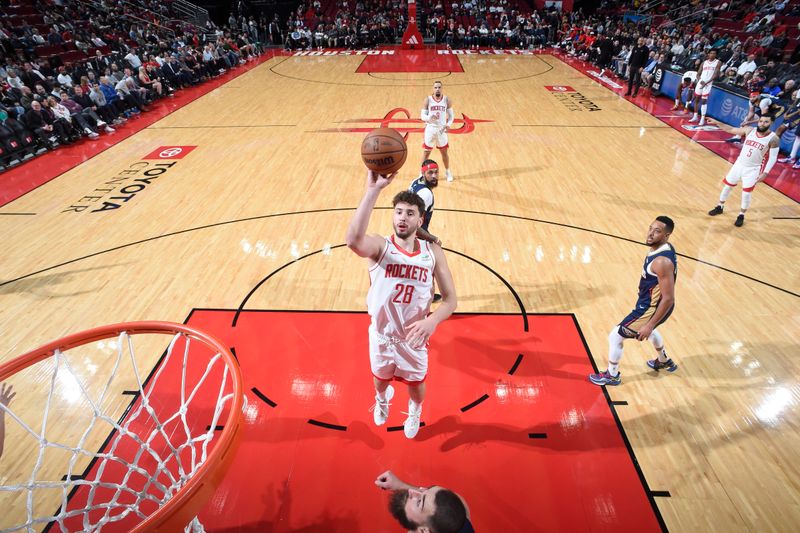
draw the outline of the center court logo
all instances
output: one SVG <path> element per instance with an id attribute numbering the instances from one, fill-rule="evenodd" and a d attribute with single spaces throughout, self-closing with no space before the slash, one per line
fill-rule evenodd
<path id="1" fill-rule="evenodd" d="M 330 128 L 316 131 L 330 133 L 338 132 L 359 133 L 367 133 L 376 128 L 392 128 L 404 135 L 404 139 L 407 139 L 410 133 L 425 133 L 424 122 L 417 118 L 412 118 L 408 110 L 404 108 L 393 108 L 382 118 L 361 118 L 344 120 L 340 123 L 347 124 L 367 124 L 363 126 Z M 448 135 L 454 134 L 459 135 L 472 133 L 476 129 L 475 125 L 479 123 L 489 123 L 494 121 L 479 119 L 473 119 L 462 113 L 462 118 L 454 120 L 453 125 L 447 132 Z"/>

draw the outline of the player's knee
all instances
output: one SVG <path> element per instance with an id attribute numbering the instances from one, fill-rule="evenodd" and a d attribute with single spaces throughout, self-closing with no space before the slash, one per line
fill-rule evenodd
<path id="1" fill-rule="evenodd" d="M 622 346 L 623 340 L 624 342 L 624 337 L 620 334 L 619 330 L 619 326 L 615 326 L 611 331 L 608 336 L 608 340 L 610 345 L 618 346 Z"/>

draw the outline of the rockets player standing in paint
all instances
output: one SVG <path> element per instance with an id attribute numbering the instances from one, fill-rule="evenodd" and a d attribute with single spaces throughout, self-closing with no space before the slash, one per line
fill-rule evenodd
<path id="1" fill-rule="evenodd" d="M 758 119 L 757 128 L 747 127 L 733 128 L 721 122 L 717 123 L 721 130 L 737 136 L 746 135 L 740 154 L 723 181 L 723 188 L 721 192 L 718 205 L 707 213 L 713 217 L 723 213 L 724 205 L 733 188 L 742 181 L 741 209 L 734 224 L 738 227 L 743 226 L 745 214 L 750 205 L 752 192 L 756 185 L 767 177 L 777 160 L 779 152 L 779 138 L 774 132 L 770 131 L 773 121 L 772 115 L 763 115 Z"/>
<path id="2" fill-rule="evenodd" d="M 705 123 L 708 97 L 712 89 L 713 81 L 719 77 L 721 65 L 721 62 L 716 58 L 717 52 L 713 49 L 708 52 L 707 59 L 702 63 L 701 67 L 698 71 L 698 79 L 694 93 L 694 114 L 690 121 L 694 122 L 698 120 L 698 107 L 701 112 L 700 119 L 698 125 L 702 127 Z"/>
<path id="3" fill-rule="evenodd" d="M 422 162 L 428 159 L 434 147 L 438 147 L 442 157 L 442 161 L 446 171 L 446 178 L 448 182 L 453 181 L 453 176 L 449 168 L 448 141 L 447 131 L 452 126 L 454 119 L 454 113 L 451 99 L 443 94 L 441 81 L 434 82 L 432 95 L 426 97 L 421 110 L 421 120 L 426 123 L 424 133 Z"/>
<path id="4" fill-rule="evenodd" d="M 347 230 L 346 243 L 357 255 L 368 259 L 371 285 L 367 297 L 368 311 L 372 321 L 369 330 L 370 363 L 376 394 L 373 410 L 374 422 L 379 426 L 386 422 L 394 390 L 390 383 L 393 379 L 406 384 L 409 392 L 408 417 L 404 423 L 404 432 L 407 438 L 413 438 L 419 429 L 421 412 L 426 390 L 425 380 L 428 366 L 428 341 L 438 325 L 450 316 L 456 307 L 456 295 L 451 275 L 441 246 L 418 239 L 417 231 L 422 225 L 424 214 L 424 201 L 412 191 L 401 191 L 393 199 L 393 222 L 394 234 L 388 237 L 366 234 L 370 217 L 381 191 L 389 185 L 397 174 L 386 176 L 368 171 L 366 192 Z M 434 278 L 440 289 L 443 300 L 434 312 L 430 312 Z"/>

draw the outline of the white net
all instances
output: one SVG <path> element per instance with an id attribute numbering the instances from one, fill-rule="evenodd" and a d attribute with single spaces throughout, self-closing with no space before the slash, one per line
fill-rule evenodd
<path id="1" fill-rule="evenodd" d="M 33 463 L 28 475 L 0 476 L 0 502 L 0 532 L 53 530 L 70 531 L 127 531 L 164 506 L 195 474 L 206 461 L 219 429 L 218 424 L 225 409 L 231 405 L 235 393 L 228 365 L 224 357 L 202 342 L 183 333 L 175 333 L 151 378 L 143 378 L 135 352 L 133 335 L 123 332 L 104 345 L 116 347 L 116 358 L 104 362 L 108 374 L 99 382 L 91 380 L 93 372 L 78 372 L 75 367 L 97 369 L 95 364 L 78 363 L 59 349 L 47 361 L 48 382 L 40 383 L 44 400 L 39 409 L 41 424 L 15 412 L 16 404 L 0 405 L 0 416 L 6 416 L 8 435 L 14 426 L 32 444 L 14 452 L 20 458 L 15 466 Z M 85 410 L 81 418 L 65 417 L 56 389 L 67 382 Z M 119 380 L 129 389 L 122 393 L 136 397 L 121 416 L 114 412 L 112 397 L 120 392 Z M 186 526 L 187 531 L 202 531 L 202 524 L 196 519 Z M 97 434 L 106 434 L 107 438 L 101 447 L 97 445 Z M 6 443 L 6 453 L 21 439 Z M 58 471 L 65 474 L 60 480 L 52 474 Z"/>

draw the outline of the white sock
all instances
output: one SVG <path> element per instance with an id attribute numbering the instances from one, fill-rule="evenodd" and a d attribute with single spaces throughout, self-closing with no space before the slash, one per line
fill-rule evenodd
<path id="1" fill-rule="evenodd" d="M 743 190 L 741 200 L 741 212 L 743 215 L 745 211 L 750 207 L 752 194 L 751 192 L 744 192 Z"/>
<path id="2" fill-rule="evenodd" d="M 410 413 L 411 412 L 417 413 L 421 412 L 422 408 L 422 403 L 417 404 L 417 403 L 410 399 L 409 402 Z"/>
<path id="3" fill-rule="evenodd" d="M 701 114 L 703 118 L 705 117 L 707 108 L 707 104 L 702 104 L 701 107 Z"/>
<path id="4" fill-rule="evenodd" d="M 800 147 L 800 136 L 796 136 L 793 142 L 793 143 L 790 155 L 791 158 L 796 158 L 798 150 Z"/>
<path id="5" fill-rule="evenodd" d="M 384 402 L 386 401 L 386 390 L 388 390 L 388 386 L 383 392 L 377 392 L 377 397 L 379 401 Z"/>
<path id="6" fill-rule="evenodd" d="M 726 184 L 724 184 L 719 198 L 719 202 L 720 206 L 722 206 L 730 195 L 733 189 L 734 188 L 730 186 Z"/>
<path id="7" fill-rule="evenodd" d="M 663 363 L 667 361 L 668 359 L 664 345 L 663 338 L 657 330 L 653 330 L 650 337 L 649 337 L 651 342 L 656 350 L 658 355 L 658 361 Z"/>
<path id="8" fill-rule="evenodd" d="M 608 337 L 609 343 L 609 359 L 608 370 L 611 375 L 615 377 L 619 374 L 619 366 L 623 353 L 623 343 L 624 339 L 618 332 L 618 326 L 616 326 L 610 333 Z"/>

